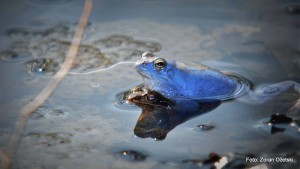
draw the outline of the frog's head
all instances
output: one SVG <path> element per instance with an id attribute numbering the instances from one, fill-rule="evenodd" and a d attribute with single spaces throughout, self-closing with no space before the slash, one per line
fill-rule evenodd
<path id="1" fill-rule="evenodd" d="M 164 83 L 171 82 L 174 77 L 175 73 L 175 69 L 174 64 L 173 62 L 167 62 L 165 59 L 156 57 L 152 53 L 148 52 L 144 52 L 142 55 L 141 59 L 136 62 L 136 66 L 135 67 L 139 74 L 143 77 L 144 81 L 151 81 L 159 83 Z"/>

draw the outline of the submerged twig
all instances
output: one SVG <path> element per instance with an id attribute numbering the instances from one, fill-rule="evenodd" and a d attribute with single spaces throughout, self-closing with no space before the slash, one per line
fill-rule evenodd
<path id="1" fill-rule="evenodd" d="M 65 60 L 60 69 L 40 93 L 30 102 L 21 109 L 21 114 L 9 141 L 8 149 L 6 154 L 0 150 L 0 155 L 2 162 L 3 168 L 7 169 L 11 167 L 11 164 L 18 147 L 22 135 L 26 126 L 28 119 L 34 110 L 43 104 L 43 103 L 53 92 L 58 85 L 63 79 L 71 68 L 75 59 L 83 34 L 83 33 L 88 21 L 89 15 L 91 11 L 92 7 L 92 0 L 86 0 L 82 15 L 81 16 L 80 21 L 78 25 L 74 36 Z"/>
<path id="2" fill-rule="evenodd" d="M 6 153 L 1 150 L 0 151 L 0 156 L 1 162 L 3 166 L 1 167 L 5 168 L 9 168 L 9 166 L 11 159 Z"/>

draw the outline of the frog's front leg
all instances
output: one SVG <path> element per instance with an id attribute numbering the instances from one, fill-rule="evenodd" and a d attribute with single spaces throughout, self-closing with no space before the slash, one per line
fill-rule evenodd
<path id="1" fill-rule="evenodd" d="M 300 89 L 300 84 L 294 81 L 284 81 L 282 82 L 265 86 L 253 92 L 248 94 L 248 97 L 244 98 L 243 101 L 255 103 L 260 103 L 262 104 L 268 102 L 272 100 L 277 96 L 283 93 L 292 88 L 298 93 L 300 94 Z M 289 109 L 288 113 L 294 114 L 299 113 L 300 113 L 300 95 L 299 96 L 299 97 L 293 106 Z"/>

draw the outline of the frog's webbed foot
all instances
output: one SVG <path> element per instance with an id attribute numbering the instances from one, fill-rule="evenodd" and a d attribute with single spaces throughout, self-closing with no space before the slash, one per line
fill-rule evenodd
<path id="1" fill-rule="evenodd" d="M 300 99 L 300 84 L 294 81 L 282 81 L 284 82 L 274 83 L 276 84 L 267 85 L 253 92 L 249 92 L 245 97 L 240 98 L 241 101 L 252 104 L 263 104 L 273 100 L 278 96 L 281 94 L 282 94 L 292 88 L 294 90 L 298 93 L 299 93 L 299 99 Z M 300 107 L 300 100 L 299 100 L 298 100 L 292 108 L 293 108 L 294 111 L 297 107 Z"/>
<path id="2" fill-rule="evenodd" d="M 285 92 L 291 88 L 293 88 L 296 92 L 300 94 L 300 84 L 294 81 L 284 81 L 282 82 L 265 86 L 262 88 L 258 90 L 254 93 L 254 97 L 258 100 L 263 103 L 267 102 L 271 100 L 277 96 Z"/>
<path id="3" fill-rule="evenodd" d="M 294 115 L 299 116 L 300 114 L 300 98 L 298 98 L 298 99 L 290 109 L 289 108 L 288 114 L 290 115 Z"/>
<path id="4" fill-rule="evenodd" d="M 283 93 L 292 88 L 294 90 L 298 93 L 299 93 L 299 98 L 289 110 L 288 113 L 292 115 L 292 114 L 295 115 L 300 113 L 300 84 L 294 81 L 284 81 L 282 82 L 265 86 L 262 88 L 253 93 L 251 98 L 256 102 L 261 103 L 265 103 L 272 100 L 277 96 Z"/>

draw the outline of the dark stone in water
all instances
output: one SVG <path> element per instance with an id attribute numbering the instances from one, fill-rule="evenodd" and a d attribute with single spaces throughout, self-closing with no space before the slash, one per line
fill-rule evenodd
<path id="1" fill-rule="evenodd" d="M 271 116 L 270 123 L 275 124 L 279 124 L 290 123 L 294 120 L 293 119 L 284 115 L 280 114 L 274 114 Z"/>
<path id="2" fill-rule="evenodd" d="M 124 151 L 117 152 L 116 155 L 120 158 L 125 159 L 125 160 L 134 162 L 135 161 L 142 161 L 146 160 L 147 156 L 144 154 L 140 152 L 133 150 L 122 150 Z"/>
<path id="3" fill-rule="evenodd" d="M 198 124 L 196 130 L 207 131 L 209 131 L 215 128 L 216 127 L 212 125 L 200 124 L 199 126 Z"/>

